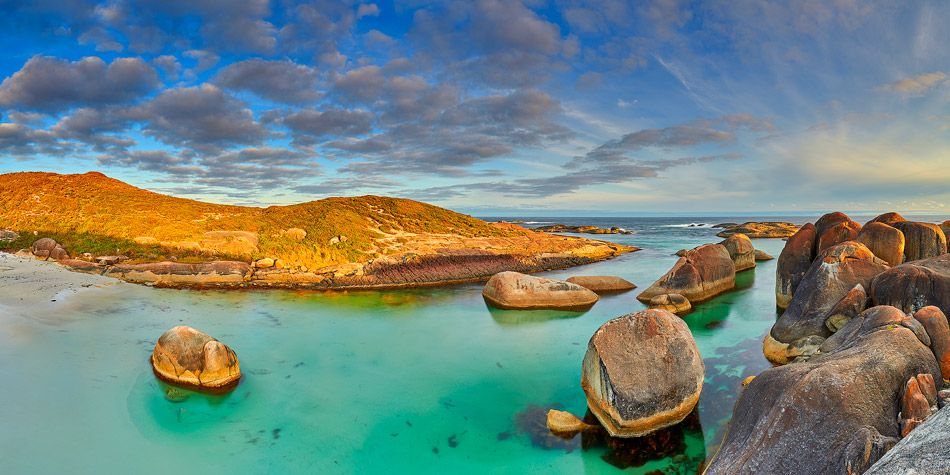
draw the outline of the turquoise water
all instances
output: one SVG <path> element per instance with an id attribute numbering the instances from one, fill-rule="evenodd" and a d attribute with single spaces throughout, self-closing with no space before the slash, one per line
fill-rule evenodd
<path id="1" fill-rule="evenodd" d="M 587 313 L 541 311 L 523 312 L 489 309 L 480 297 L 481 284 L 389 292 L 181 291 L 121 284 L 26 314 L 0 315 L 0 417 L 0 461 L 5 473 L 169 473 L 544 473 L 620 473 L 618 456 L 601 441 L 542 437 L 543 412 L 554 406 L 582 416 L 587 406 L 580 385 L 580 367 L 589 337 L 606 320 L 644 308 L 632 292 L 604 297 Z M 636 474 L 667 467 L 669 473 L 692 473 L 718 443 L 742 379 L 770 367 L 761 354 L 761 340 L 775 319 L 774 292 L 775 260 L 738 275 L 739 290 L 698 306 L 686 319 L 705 357 L 707 377 L 695 424 L 674 434 L 675 453 L 625 470 Z M 246 378 L 228 395 L 212 396 L 192 393 L 184 402 L 170 402 L 147 362 L 156 340 L 166 329 L 184 323 L 213 335 L 236 351 Z M 557 279 L 577 275 L 618 275 L 644 288 L 673 266 L 676 250 L 719 240 L 709 228 L 666 227 L 691 222 L 686 218 L 618 223 L 621 218 L 603 221 L 637 230 L 638 234 L 602 236 L 606 239 L 645 248 L 606 262 L 543 274 Z M 756 246 L 777 257 L 784 243 L 780 240 L 754 240 Z"/>

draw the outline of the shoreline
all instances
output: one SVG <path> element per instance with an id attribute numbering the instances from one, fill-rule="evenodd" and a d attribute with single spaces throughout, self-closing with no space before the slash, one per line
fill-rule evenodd
<path id="1" fill-rule="evenodd" d="M 0 306 L 23 307 L 60 300 L 57 296 L 66 292 L 124 282 L 151 287 L 202 290 L 312 290 L 345 291 L 356 290 L 377 291 L 448 286 L 488 280 L 494 274 L 507 270 L 529 273 L 545 272 L 581 266 L 612 259 L 640 249 L 621 245 L 608 246 L 610 251 L 591 256 L 540 253 L 535 255 L 485 254 L 435 254 L 423 256 L 412 262 L 374 266 L 372 262 L 346 274 L 330 272 L 292 272 L 288 269 L 257 269 L 242 261 L 215 261 L 199 264 L 186 264 L 166 261 L 144 264 L 97 265 L 83 260 L 44 261 L 33 257 L 23 257 L 0 251 L 0 268 L 13 267 L 0 273 Z M 37 293 L 34 288 L 38 284 L 49 291 Z M 16 298 L 25 303 L 17 305 L 6 305 Z"/>
<path id="2" fill-rule="evenodd" d="M 39 312 L 51 305 L 60 305 L 70 302 L 77 295 L 119 284 L 122 280 L 107 276 L 77 273 L 51 262 L 43 261 L 30 257 L 22 257 L 0 251 L 0 309 L 16 313 L 34 309 Z"/>

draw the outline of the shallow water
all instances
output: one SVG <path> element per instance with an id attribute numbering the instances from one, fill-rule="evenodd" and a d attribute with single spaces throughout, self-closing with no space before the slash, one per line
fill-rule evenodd
<path id="1" fill-rule="evenodd" d="M 523 312 L 489 309 L 480 296 L 481 284 L 387 292 L 181 291 L 120 284 L 30 313 L 0 315 L 0 422 L 0 464 L 6 473 L 114 472 L 165 473 L 171 470 L 187 473 L 618 473 L 617 456 L 600 442 L 543 438 L 543 413 L 553 406 L 582 416 L 587 406 L 580 385 L 581 361 L 591 334 L 608 319 L 645 308 L 632 292 L 604 297 L 587 313 L 542 311 Z M 695 473 L 699 463 L 716 449 L 742 380 L 769 367 L 761 353 L 761 340 L 775 319 L 773 259 L 738 275 L 739 290 L 701 304 L 686 317 L 706 363 L 706 383 L 698 409 L 699 428 L 680 431 L 676 453 L 627 470 L 634 474 L 667 467 L 670 473 Z M 236 351 L 245 377 L 235 391 L 218 397 L 192 393 L 183 403 L 166 400 L 165 386 L 154 378 L 148 360 L 157 338 L 167 329 L 184 323 L 213 335 Z M 718 240 L 710 227 L 669 227 L 699 221 L 695 218 L 585 220 L 559 223 L 628 227 L 638 234 L 597 237 L 644 248 L 609 261 L 543 274 L 561 279 L 574 275 L 618 275 L 644 288 L 673 266 L 676 250 Z M 754 240 L 756 246 L 777 257 L 783 241 Z"/>

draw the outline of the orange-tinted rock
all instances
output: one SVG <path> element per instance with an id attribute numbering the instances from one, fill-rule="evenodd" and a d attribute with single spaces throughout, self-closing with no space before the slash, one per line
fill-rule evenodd
<path id="1" fill-rule="evenodd" d="M 816 229 L 813 224 L 809 223 L 800 228 L 786 243 L 778 259 L 776 270 L 776 303 L 779 308 L 786 308 L 791 300 L 804 275 L 811 266 L 817 239 Z"/>
<path id="2" fill-rule="evenodd" d="M 70 259 L 70 257 L 65 249 L 58 245 L 49 252 L 49 259 L 58 261 L 63 260 Z"/>
<path id="3" fill-rule="evenodd" d="M 755 259 L 755 261 L 763 261 L 772 260 L 775 258 L 774 257 L 770 255 L 759 249 L 756 249 L 754 253 Z"/>
<path id="4" fill-rule="evenodd" d="M 496 274 L 488 282 L 483 289 L 482 294 L 486 301 L 496 308 L 518 310 L 543 309 L 583 310 L 592 306 L 598 299 L 597 294 L 579 285 L 559 280 L 536 277 L 511 271 Z"/>
<path id="5" fill-rule="evenodd" d="M 890 212 L 879 215 L 866 223 L 866 225 L 872 223 L 881 223 L 889 225 L 893 227 L 897 223 L 907 221 L 901 215 L 895 212 Z"/>
<path id="6" fill-rule="evenodd" d="M 941 255 L 947 253 L 947 246 L 946 237 L 940 227 L 935 224 L 930 223 L 912 222 L 907 221 L 896 223 L 894 226 L 904 234 L 905 239 L 904 260 L 907 262 Z"/>
<path id="7" fill-rule="evenodd" d="M 118 264 L 107 268 L 102 274 L 133 282 L 146 283 L 156 283 L 168 285 L 214 286 L 241 283 L 248 280 L 253 271 L 249 264 L 236 261 L 217 261 L 195 264 L 172 262 L 165 262 L 134 264 Z"/>
<path id="8" fill-rule="evenodd" d="M 636 288 L 636 286 L 628 281 L 619 277 L 611 276 L 572 276 L 565 281 L 579 285 L 597 293 L 609 293 L 622 292 Z"/>
<path id="9" fill-rule="evenodd" d="M 825 323 L 835 310 L 837 304 L 858 285 L 867 289 L 872 278 L 888 268 L 860 243 L 849 241 L 828 249 L 819 255 L 801 281 L 787 308 L 773 326 L 766 341 L 764 351 L 767 358 L 774 363 L 785 364 L 789 362 L 789 358 L 783 358 L 781 345 L 787 345 L 804 338 L 814 335 L 826 338 L 832 334 Z"/>
<path id="10" fill-rule="evenodd" d="M 225 389 L 236 385 L 241 376 L 239 364 L 235 352 L 219 341 L 207 334 L 186 326 L 176 326 L 161 336 L 157 343 L 152 355 L 151 360 L 154 372 L 162 379 L 177 384 L 203 389 Z"/>
<path id="11" fill-rule="evenodd" d="M 921 323 L 927 332 L 931 340 L 931 349 L 940 367 L 943 380 L 950 380 L 950 326 L 945 315 L 938 307 L 932 306 L 928 306 L 914 312 L 913 317 Z"/>
<path id="12" fill-rule="evenodd" d="M 688 313 L 691 309 L 691 305 L 688 299 L 679 294 L 662 294 L 656 296 L 651 299 L 648 305 L 650 309 L 665 310 L 678 315 L 682 315 Z"/>
<path id="13" fill-rule="evenodd" d="M 655 296 L 670 293 L 679 293 L 694 303 L 704 301 L 735 288 L 735 266 L 726 248 L 718 244 L 705 244 L 687 252 L 686 256 L 680 258 L 669 272 L 636 297 L 642 302 L 647 303 Z"/>
<path id="14" fill-rule="evenodd" d="M 817 240 L 816 238 L 816 245 L 824 233 L 834 226 L 843 223 L 851 221 L 849 217 L 843 213 L 839 212 L 831 212 L 833 213 L 828 213 L 819 218 L 815 223 Z"/>
<path id="15" fill-rule="evenodd" d="M 619 317 L 604 323 L 591 338 L 583 362 L 581 385 L 587 395 L 588 407 L 613 437 L 637 437 L 679 423 L 696 407 L 703 386 L 704 366 L 698 347 L 687 325 L 683 320 L 669 312 L 660 310 L 644 310 Z"/>
<path id="16" fill-rule="evenodd" d="M 924 393 L 931 393 L 936 394 L 936 390 L 933 386 L 933 380 L 929 379 L 929 386 L 922 390 L 920 383 L 924 382 L 926 386 L 928 381 L 919 377 L 912 377 L 907 381 L 901 401 L 901 436 L 904 437 L 930 416 L 930 405 Z"/>
<path id="17" fill-rule="evenodd" d="M 552 409 L 547 412 L 547 426 L 554 434 L 571 434 L 587 430 L 595 427 L 582 421 L 572 414 L 562 411 Z"/>
<path id="18" fill-rule="evenodd" d="M 817 251 L 819 253 L 833 246 L 846 241 L 854 240 L 857 236 L 861 229 L 861 225 L 853 221 L 848 221 L 842 222 L 828 228 L 824 233 L 820 235 Z"/>
<path id="19" fill-rule="evenodd" d="M 30 249 L 34 257 L 38 259 L 47 259 L 52 251 L 59 245 L 55 240 L 48 238 L 42 238 L 37 240 L 32 244 Z"/>
<path id="20" fill-rule="evenodd" d="M 730 236 L 720 243 L 729 251 L 730 256 L 734 263 L 736 272 L 750 269 L 755 267 L 755 249 L 750 239 L 744 234 L 738 233 Z"/>
<path id="21" fill-rule="evenodd" d="M 860 230 L 855 240 L 865 245 L 874 255 L 888 263 L 892 267 L 901 264 L 904 258 L 905 240 L 903 233 L 899 230 L 889 225 L 879 222 L 870 222 Z"/>
<path id="22" fill-rule="evenodd" d="M 918 374 L 916 377 L 921 392 L 927 400 L 928 405 L 932 406 L 937 404 L 938 397 L 934 376 L 928 373 Z"/>

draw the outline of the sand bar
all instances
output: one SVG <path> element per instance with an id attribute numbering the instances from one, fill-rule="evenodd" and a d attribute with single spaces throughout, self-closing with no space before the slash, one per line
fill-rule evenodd
<path id="1" fill-rule="evenodd" d="M 84 290 L 106 287 L 120 283 L 118 279 L 98 275 L 72 272 L 51 261 L 43 261 L 28 257 L 19 257 L 12 254 L 0 252 L 0 308 L 15 309 L 23 309 L 39 307 L 54 302 L 58 302 Z"/>

